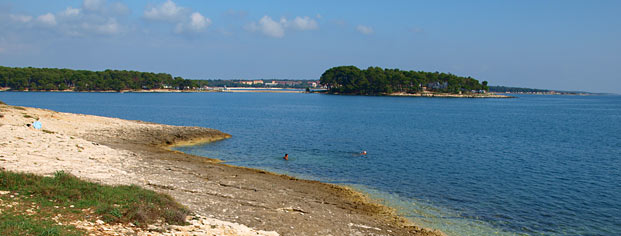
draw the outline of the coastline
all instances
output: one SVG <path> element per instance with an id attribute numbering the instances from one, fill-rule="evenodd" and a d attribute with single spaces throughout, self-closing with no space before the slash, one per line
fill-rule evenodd
<path id="1" fill-rule="evenodd" d="M 386 95 L 389 96 L 397 96 L 418 97 L 428 97 L 449 98 L 514 98 L 516 97 L 504 95 L 491 93 L 477 94 L 461 94 L 439 93 L 417 93 L 413 94 L 407 93 L 394 93 Z"/>
<path id="2" fill-rule="evenodd" d="M 173 146 L 193 145 L 230 138 L 230 135 L 216 130 L 198 127 L 183 127 L 78 114 L 64 113 L 41 109 L 0 105 L 0 112 L 5 116 L 0 119 L 0 127 L 7 136 L 8 143 L 2 143 L 4 152 L 2 159 L 3 166 L 10 170 L 49 174 L 61 168 L 79 177 L 107 184 L 134 184 L 169 194 L 195 212 L 220 220 L 238 223 L 256 229 L 273 231 L 288 235 L 348 235 L 352 234 L 399 235 L 444 235 L 440 232 L 415 226 L 405 218 L 397 216 L 391 208 L 372 202 L 367 196 L 348 187 L 301 179 L 260 170 L 223 164 L 219 160 L 191 155 L 171 150 Z M 24 127 L 38 117 L 43 124 L 42 131 Z M 30 147 L 27 140 L 39 140 L 48 147 Z M 62 148 L 57 147 L 62 142 L 67 144 Z"/>

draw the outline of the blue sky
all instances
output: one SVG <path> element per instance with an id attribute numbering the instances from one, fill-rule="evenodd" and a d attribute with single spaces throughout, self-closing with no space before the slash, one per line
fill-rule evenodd
<path id="1" fill-rule="evenodd" d="M 132 1 L 94 0 L 66 1 L 0 0 L 0 65 L 11 66 L 55 67 L 92 70 L 117 69 L 162 72 L 194 79 L 317 79 L 328 68 L 341 65 L 353 65 L 363 68 L 374 66 L 407 70 L 440 71 L 486 80 L 495 85 L 621 93 L 621 1 L 386 1 L 194 1 L 172 0 Z"/>

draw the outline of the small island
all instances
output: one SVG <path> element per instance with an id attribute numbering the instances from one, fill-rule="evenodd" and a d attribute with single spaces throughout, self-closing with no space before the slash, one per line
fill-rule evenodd
<path id="1" fill-rule="evenodd" d="M 354 66 L 340 66 L 331 68 L 323 73 L 320 79 L 320 83 L 327 88 L 327 93 L 334 94 L 365 95 L 413 96 L 436 97 L 489 97 L 504 98 L 509 96 L 488 93 L 489 89 L 487 81 L 480 82 L 474 78 L 457 76 L 449 73 L 414 71 L 405 71 L 397 69 L 383 69 L 379 67 L 370 67 L 365 70 L 362 70 Z"/>

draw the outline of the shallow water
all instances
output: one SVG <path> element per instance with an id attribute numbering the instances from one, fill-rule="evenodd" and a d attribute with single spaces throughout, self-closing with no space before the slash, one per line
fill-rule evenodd
<path id="1" fill-rule="evenodd" d="M 329 182 L 354 186 L 398 209 L 400 213 L 425 226 L 437 228 L 454 235 L 522 234 L 569 235 L 613 235 L 621 231 L 621 160 L 621 96 L 521 96 L 516 99 L 470 99 L 390 97 L 337 96 L 313 94 L 251 93 L 28 93 L 1 92 L 0 100 L 9 104 L 47 108 L 60 111 L 100 115 L 178 125 L 202 126 L 218 129 L 233 135 L 231 139 L 199 146 L 178 148 L 182 151 L 224 160 L 231 164 L 259 168 Z M 368 151 L 366 158 L 358 155 L 362 150 Z M 281 159 L 285 153 L 289 153 L 289 162 Z"/>

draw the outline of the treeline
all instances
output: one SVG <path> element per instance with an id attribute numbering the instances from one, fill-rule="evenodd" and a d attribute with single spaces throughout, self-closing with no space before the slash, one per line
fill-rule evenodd
<path id="1" fill-rule="evenodd" d="M 208 82 L 200 80 L 188 80 L 181 77 L 174 77 L 166 73 L 158 73 L 118 70 L 93 71 L 49 68 L 34 68 L 30 67 L 24 68 L 6 67 L 0 66 L 0 87 L 8 87 L 12 90 L 46 91 L 57 90 L 92 91 L 98 91 L 113 90 L 117 91 L 126 90 L 157 89 L 167 88 L 176 89 L 191 89 L 205 86 Z"/>
<path id="2" fill-rule="evenodd" d="M 383 69 L 379 67 L 370 67 L 365 70 L 361 70 L 354 66 L 340 66 L 329 69 L 323 73 L 320 79 L 320 83 L 328 88 L 328 91 L 332 93 L 355 94 L 375 95 L 401 92 L 406 93 L 418 93 L 424 91 L 451 93 L 463 93 L 482 92 L 488 90 L 487 81 L 480 82 L 474 78 L 468 77 L 462 77 L 447 73 L 415 71 L 404 71 L 397 69 Z"/>

